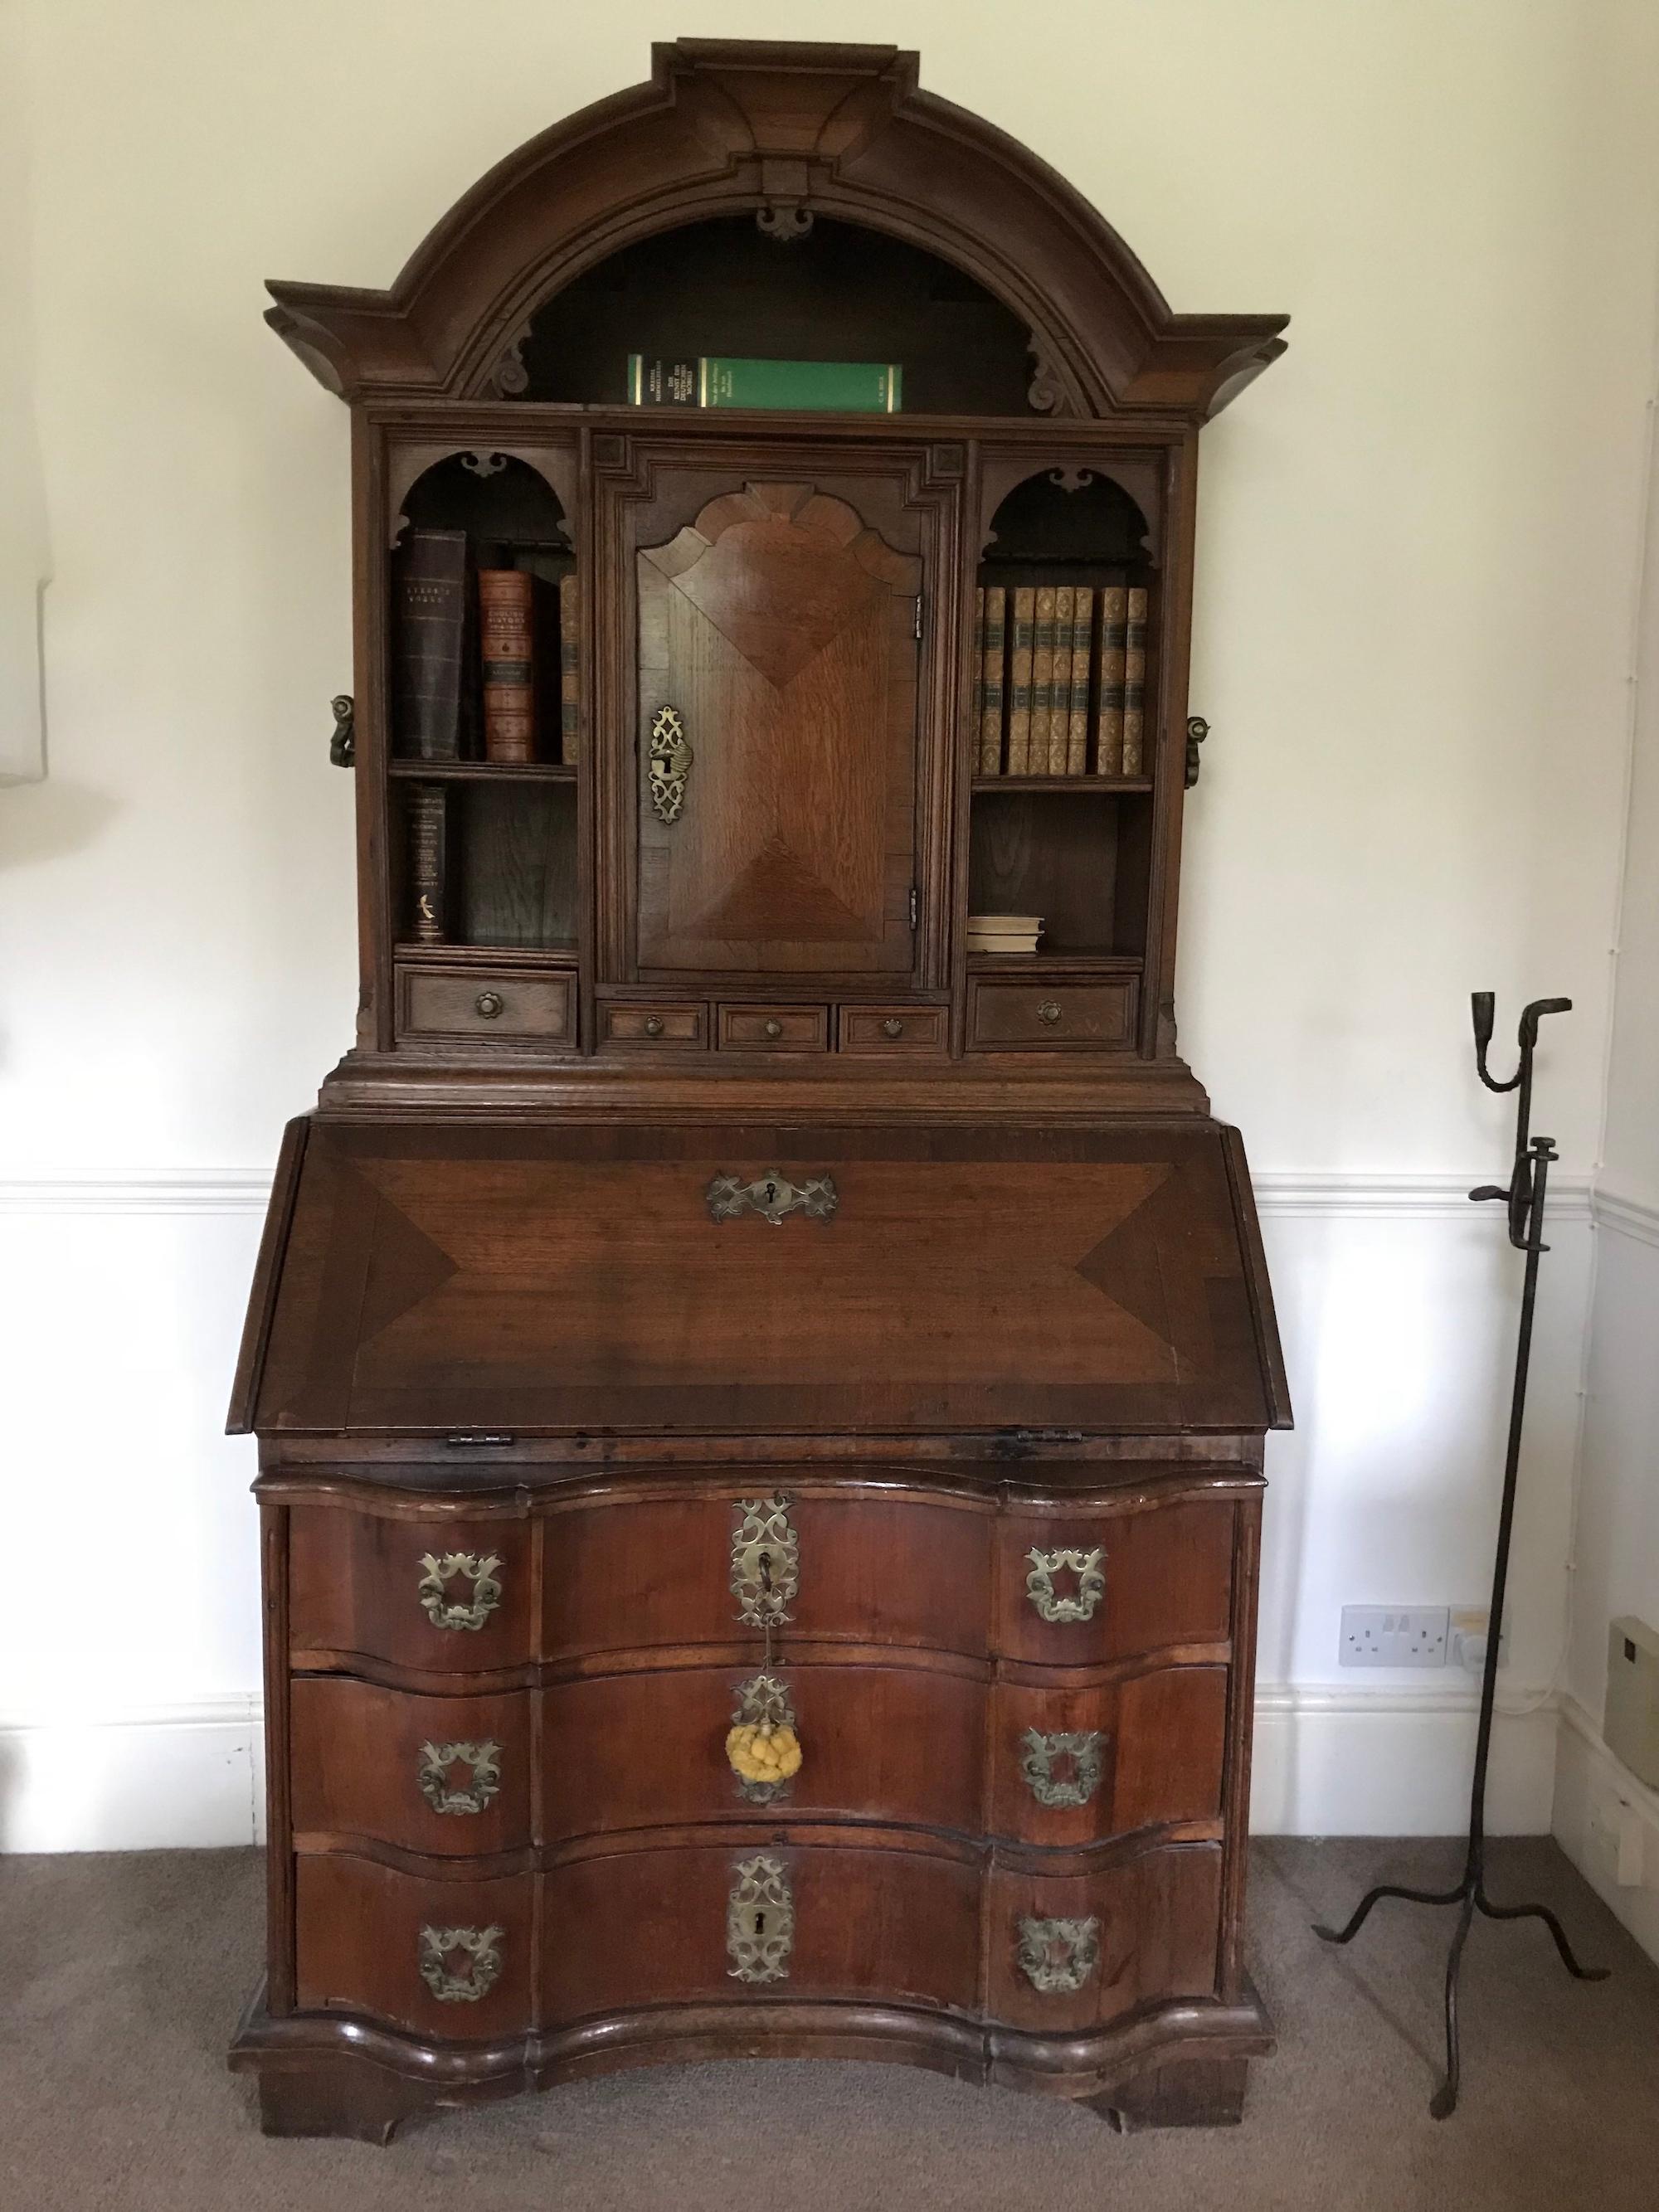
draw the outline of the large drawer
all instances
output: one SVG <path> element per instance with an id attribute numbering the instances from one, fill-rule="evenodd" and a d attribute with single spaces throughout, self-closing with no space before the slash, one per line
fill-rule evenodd
<path id="1" fill-rule="evenodd" d="M 543 1649 L 550 1660 L 667 1645 L 755 1643 L 762 1629 L 759 1607 L 734 1591 L 734 1553 L 796 1583 L 778 1632 L 791 1642 L 824 1640 L 985 1654 L 990 1607 L 990 1516 L 970 1504 L 894 1497 L 880 1489 L 850 1487 L 806 1497 L 756 1484 L 731 1497 L 704 1495 L 599 1501 L 556 1509 L 547 1519 Z"/>
<path id="2" fill-rule="evenodd" d="M 341 1838 L 374 1839 L 428 1856 L 469 1857 L 527 1847 L 532 1836 L 532 1781 L 536 1701 L 525 1690 L 461 1697 L 434 1697 L 386 1688 L 347 1676 L 301 1676 L 290 1687 L 290 1815 L 298 1848 Z"/>
<path id="3" fill-rule="evenodd" d="M 971 2013 L 977 2001 L 980 1875 L 971 1853 L 914 1838 L 889 1849 L 805 1838 L 795 1830 L 715 1844 L 613 1851 L 565 1863 L 544 1878 L 543 1984 L 549 2019 L 562 2021 L 642 2005 L 767 1998 L 867 1999 Z"/>
<path id="4" fill-rule="evenodd" d="M 534 1974 L 534 1877 L 527 1874 L 474 1880 L 428 1879 L 345 1854 L 301 1855 L 295 1862 L 295 2001 L 300 2011 L 340 2010 L 367 2015 L 412 2033 L 448 2040 L 489 2040 L 526 2032 L 532 2025 Z"/>
<path id="5" fill-rule="evenodd" d="M 1074 1513 L 1009 1512 L 998 1523 L 999 1565 L 995 1650 L 1010 1658 L 1055 1666 L 1093 1665 L 1180 1646 L 1221 1644 L 1230 1637 L 1235 1509 L 1230 1500 L 1200 1500 L 1122 1512 L 1083 1510 Z"/>
<path id="6" fill-rule="evenodd" d="M 1216 1666 L 1164 1668 L 1095 1685 L 1056 1684 L 1035 1668 L 998 1680 L 992 1692 L 987 1767 L 990 1793 L 986 1824 L 991 1834 L 1045 1849 L 1075 1850 L 1153 1826 L 1218 1820 L 1224 1762 L 1229 1670 Z"/>
<path id="7" fill-rule="evenodd" d="M 308 1134 L 268 1331 L 260 1330 L 257 1425 L 262 1432 L 455 1431 L 896 1436 L 1052 1428 L 1090 1433 L 1250 1430 L 1279 1419 L 1278 1378 L 1243 1165 L 1220 1129 L 1196 1119 L 1094 1127 L 752 1122 L 313 1123 Z"/>
<path id="8" fill-rule="evenodd" d="M 696 1668 L 595 1677 L 551 1687 L 543 1705 L 544 1832 L 550 1843 L 595 1833 L 731 1819 L 750 1804 L 757 1818 L 848 1819 L 976 1832 L 981 1822 L 985 1687 L 980 1674 L 867 1665 L 775 1667 L 769 1677 L 750 1669 Z M 746 1792 L 726 1756 L 726 1735 L 738 1718 L 772 1718 L 781 1701 L 793 1724 L 804 1752 L 800 1771 L 778 1792 Z"/>

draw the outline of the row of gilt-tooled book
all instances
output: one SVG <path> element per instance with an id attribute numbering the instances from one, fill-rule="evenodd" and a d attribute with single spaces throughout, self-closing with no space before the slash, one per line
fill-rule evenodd
<path id="1" fill-rule="evenodd" d="M 579 587 L 573 571 L 551 578 L 527 567 L 475 566 L 465 532 L 412 529 L 397 557 L 392 680 L 393 753 L 398 758 L 432 761 L 476 759 L 502 764 L 574 764 L 579 746 Z"/>
<path id="2" fill-rule="evenodd" d="M 975 774 L 981 777 L 1143 777 L 1146 774 L 1145 702 L 1147 591 L 1141 586 L 1041 585 L 981 587 L 976 593 L 974 729 L 977 734 Z"/>

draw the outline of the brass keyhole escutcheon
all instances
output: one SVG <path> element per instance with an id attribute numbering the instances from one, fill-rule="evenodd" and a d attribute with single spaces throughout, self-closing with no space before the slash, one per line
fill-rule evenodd
<path id="1" fill-rule="evenodd" d="M 764 1024 L 764 1034 L 769 1039 L 776 1040 L 783 1035 L 783 1028 L 781 1023 L 775 1018 L 769 1018 Z"/>
<path id="2" fill-rule="evenodd" d="M 475 1010 L 480 1018 L 489 1020 L 497 1018 L 504 1009 L 504 1000 L 499 994 L 492 991 L 486 991 L 479 994 L 475 1001 Z"/>
<path id="3" fill-rule="evenodd" d="M 883 1035 L 890 1039 L 896 1039 L 902 1035 L 904 1025 L 902 1020 L 895 1017 L 890 1017 L 883 1021 L 881 1026 Z"/>
<path id="4" fill-rule="evenodd" d="M 1046 1024 L 1051 1026 L 1058 1024 L 1061 1018 L 1061 1008 L 1056 1001 L 1049 1000 L 1042 1003 L 1037 1009 L 1039 1018 Z"/>
<path id="5" fill-rule="evenodd" d="M 656 1015 L 649 1015 L 646 1018 L 643 1024 L 645 1034 L 653 1038 L 659 1037 L 664 1032 L 665 1024 L 662 1018 Z"/>

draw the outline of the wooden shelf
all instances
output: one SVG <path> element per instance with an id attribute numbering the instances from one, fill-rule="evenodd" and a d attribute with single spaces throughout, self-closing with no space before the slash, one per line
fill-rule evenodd
<path id="1" fill-rule="evenodd" d="M 401 942 L 393 945 L 394 958 L 400 963 L 410 965 L 477 965 L 495 968 L 547 969 L 568 969 L 577 963 L 578 947 L 573 939 L 542 947 L 532 947 L 453 943 L 438 944 Z"/>
<path id="2" fill-rule="evenodd" d="M 1151 777 L 1016 775 L 982 776 L 975 774 L 971 781 L 975 794 L 983 792 L 1070 793 L 1101 795 L 1152 792 L 1154 784 Z"/>
<path id="3" fill-rule="evenodd" d="M 974 973 L 987 972 L 1016 974 L 1042 970 L 1139 975 L 1145 963 L 1139 956 L 1117 954 L 1108 950 L 1050 949 L 1042 945 L 1035 953 L 1013 955 L 969 951 L 968 965 Z"/>
<path id="4" fill-rule="evenodd" d="M 433 781 L 574 782 L 579 771 L 574 764 L 514 763 L 467 760 L 423 761 L 398 757 L 388 763 L 388 775 L 398 781 Z"/>

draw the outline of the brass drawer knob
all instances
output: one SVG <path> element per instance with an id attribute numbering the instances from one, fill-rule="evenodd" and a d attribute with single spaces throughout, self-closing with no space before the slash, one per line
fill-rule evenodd
<path id="1" fill-rule="evenodd" d="M 429 1741 L 422 1744 L 417 1758 L 417 1780 L 422 1795 L 434 1812 L 447 1815 L 470 1815 L 482 1813 L 500 1790 L 501 1747 L 492 1741 L 480 1744 L 459 1741 L 440 1744 Z M 457 1787 L 452 1771 L 458 1765 L 471 1769 L 471 1782 Z"/>
<path id="2" fill-rule="evenodd" d="M 783 1034 L 783 1026 L 781 1021 L 775 1018 L 768 1018 L 763 1025 L 763 1033 L 768 1039 L 774 1040 L 781 1038 Z"/>
<path id="3" fill-rule="evenodd" d="M 898 1039 L 903 1033 L 904 1024 L 901 1018 L 890 1017 L 884 1019 L 881 1024 L 882 1035 L 890 1039 Z"/>
<path id="4" fill-rule="evenodd" d="M 422 1979 L 439 2002 L 477 2002 L 486 1996 L 499 1978 L 502 1963 L 499 1946 L 505 1932 L 499 1924 L 482 1929 L 463 1927 L 441 1928 L 427 1925 L 419 1930 L 418 1967 Z M 459 1972 L 452 1965 L 452 1960 L 459 1961 Z"/>
<path id="5" fill-rule="evenodd" d="M 479 994 L 475 1000 L 475 1011 L 481 1018 L 490 1020 L 499 1018 L 504 1009 L 504 1000 L 498 993 L 488 990 Z"/>
<path id="6" fill-rule="evenodd" d="M 727 1952 L 732 1962 L 727 1975 L 745 1984 L 766 1984 L 787 1979 L 793 1933 L 793 1899 L 787 1874 L 781 1860 L 765 1854 L 737 1862 L 727 1905 Z"/>
<path id="7" fill-rule="evenodd" d="M 1041 1002 L 1037 1009 L 1038 1018 L 1045 1025 L 1056 1026 L 1061 1019 L 1061 1009 L 1059 1004 L 1052 1000 Z"/>
<path id="8" fill-rule="evenodd" d="M 1090 1801 L 1101 1782 L 1103 1764 L 1102 1732 L 1097 1730 L 1044 1733 L 1033 1728 L 1025 1730 L 1021 1739 L 1023 1774 L 1037 1803 L 1048 1809 L 1080 1808 Z"/>
<path id="9" fill-rule="evenodd" d="M 661 1016 L 652 1014 L 646 1018 L 643 1024 L 644 1034 L 649 1037 L 655 1038 L 661 1036 L 664 1032 L 665 1024 Z"/>
<path id="10" fill-rule="evenodd" d="M 419 1601 L 434 1626 L 443 1630 L 477 1632 L 500 1603 L 502 1593 L 499 1573 L 503 1563 L 499 1556 L 453 1553 L 425 1555 L 419 1561 L 423 1572 L 418 1588 Z M 452 1601 L 447 1585 L 457 1579 L 472 1585 L 470 1601 Z"/>
<path id="11" fill-rule="evenodd" d="M 1086 1622 L 1092 1618 L 1104 1589 L 1103 1547 L 1096 1547 L 1086 1553 L 1073 1547 L 1048 1551 L 1032 1549 L 1025 1555 L 1031 1566 L 1026 1583 L 1027 1596 L 1042 1621 L 1064 1624 Z M 1054 1577 L 1067 1571 L 1077 1577 L 1075 1593 L 1064 1595 L 1056 1591 Z"/>
<path id="12" fill-rule="evenodd" d="M 1024 1916 L 1018 1921 L 1018 1965 L 1033 1987 L 1042 1994 L 1069 1994 L 1079 1990 L 1095 1971 L 1099 1960 L 1099 1921 L 1093 1916 L 1076 1918 L 1051 1918 Z"/>

